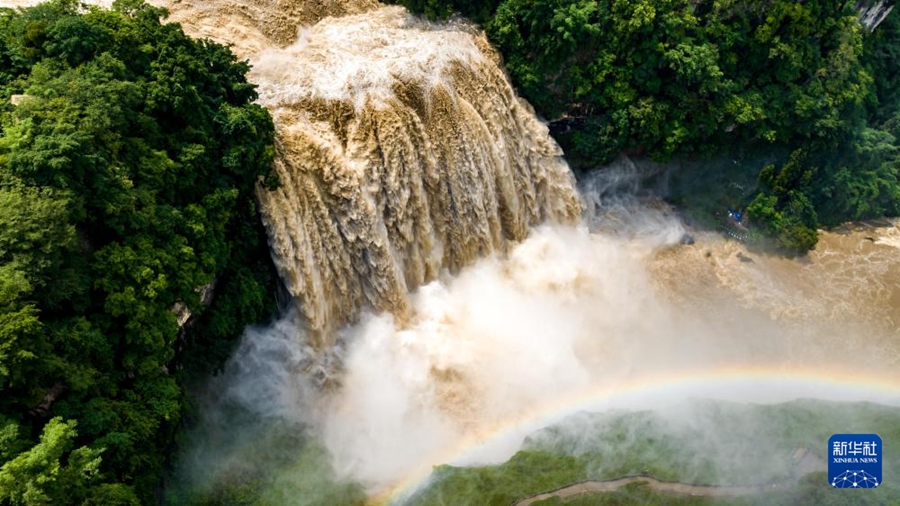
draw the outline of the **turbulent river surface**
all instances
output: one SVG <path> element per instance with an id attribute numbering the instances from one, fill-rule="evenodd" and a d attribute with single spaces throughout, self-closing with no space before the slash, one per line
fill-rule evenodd
<path id="1" fill-rule="evenodd" d="M 597 193 L 603 171 L 577 184 L 557 145 L 527 103 L 517 97 L 484 34 L 466 24 L 433 25 L 370 0 L 297 1 L 282 0 L 157 0 L 188 33 L 226 43 L 254 65 L 250 76 L 277 125 L 279 189 L 258 191 L 274 259 L 296 304 L 272 326 L 248 329 L 236 354 L 200 397 L 205 432 L 183 458 L 185 473 L 198 481 L 227 479 L 255 443 L 252 430 L 233 419 L 235 410 L 292 427 L 322 446 L 331 479 L 359 482 L 376 499 L 417 480 L 437 464 L 495 462 L 509 458 L 529 431 L 587 405 L 647 405 L 660 390 L 668 400 L 687 395 L 711 395 L 738 401 L 772 402 L 801 396 L 900 403 L 900 227 L 894 222 L 855 224 L 822 234 L 817 249 L 799 260 L 752 252 L 716 233 L 692 230 L 694 244 L 680 244 L 686 229 L 673 211 L 658 201 Z M 299 480 L 297 498 L 316 484 Z"/>

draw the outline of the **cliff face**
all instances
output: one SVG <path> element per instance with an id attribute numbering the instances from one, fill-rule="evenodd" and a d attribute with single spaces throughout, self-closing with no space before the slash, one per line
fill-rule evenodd
<path id="1" fill-rule="evenodd" d="M 855 5 L 860 14 L 860 22 L 870 30 L 874 30 L 890 13 L 894 7 L 894 0 L 862 0 Z"/>

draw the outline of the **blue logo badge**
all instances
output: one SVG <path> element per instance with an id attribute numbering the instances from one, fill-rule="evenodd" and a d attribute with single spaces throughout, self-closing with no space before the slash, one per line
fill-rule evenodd
<path id="1" fill-rule="evenodd" d="M 874 434 L 835 434 L 828 441 L 828 470 L 830 485 L 835 488 L 875 488 L 882 484 L 882 461 L 883 449 L 881 437 Z"/>

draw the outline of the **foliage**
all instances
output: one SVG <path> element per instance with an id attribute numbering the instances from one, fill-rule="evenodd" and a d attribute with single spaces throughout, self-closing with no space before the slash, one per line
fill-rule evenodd
<path id="1" fill-rule="evenodd" d="M 877 28 L 864 39 L 864 59 L 874 80 L 874 92 L 870 95 L 867 105 L 867 109 L 870 125 L 882 125 L 896 115 L 900 106 L 900 68 L 897 64 L 900 59 L 900 16 L 892 12 Z"/>
<path id="2" fill-rule="evenodd" d="M 790 159 L 780 167 L 771 164 L 764 167 L 759 174 L 759 179 L 763 188 L 747 208 L 747 212 L 754 218 L 772 231 L 782 245 L 790 250 L 804 252 L 812 248 L 817 240 L 817 214 L 805 192 L 809 186 L 816 170 L 807 164 L 806 155 L 801 149 L 791 153 Z"/>
<path id="3" fill-rule="evenodd" d="M 310 439 L 300 424 L 282 421 L 262 420 L 249 413 L 231 413 L 220 417 L 214 422 L 201 423 L 187 432 L 185 445 L 193 450 L 191 457 L 177 463 L 173 481 L 167 485 L 166 504 L 193 506 L 230 506 L 234 505 L 263 506 L 282 504 L 301 506 L 336 505 L 347 506 L 361 506 L 367 503 L 363 486 L 333 472 L 329 452 L 318 443 Z"/>
<path id="4" fill-rule="evenodd" d="M 664 504 L 668 506 L 844 506 L 848 499 L 839 491 L 823 485 L 827 480 L 825 473 L 811 473 L 800 481 L 800 485 L 789 491 L 768 493 L 763 496 L 739 497 L 702 497 L 687 495 L 661 494 L 653 491 L 644 483 L 639 482 L 624 487 L 616 492 L 579 494 L 566 499 L 554 498 L 532 503 L 536 506 L 641 506 L 652 504 Z M 854 500 L 854 504 L 862 506 L 880 506 L 886 504 L 883 496 L 877 497 L 866 495 Z"/>
<path id="5" fill-rule="evenodd" d="M 90 486 L 100 478 L 99 467 L 103 450 L 84 447 L 71 449 L 76 433 L 76 421 L 63 422 L 58 416 L 47 423 L 40 437 L 40 442 L 28 450 L 20 453 L 0 467 L 0 500 L 13 505 L 34 506 L 71 503 L 82 504 L 106 504 L 137 505 L 138 501 L 130 489 L 117 485 L 109 484 L 96 487 Z"/>
<path id="6" fill-rule="evenodd" d="M 1 453 L 2 477 L 17 486 L 1 487 L 0 504 L 111 504 L 150 503 L 185 405 L 184 378 L 217 368 L 246 324 L 267 318 L 273 309 L 273 273 L 255 205 L 255 185 L 269 173 L 273 152 L 273 125 L 266 111 L 253 103 L 256 89 L 244 79 L 249 67 L 222 45 L 187 38 L 177 24 L 161 24 L 166 12 L 137 0 L 117 0 L 110 11 L 69 0 L 57 0 L 25 10 L 0 10 L 0 227 L 0 414 L 25 428 L 23 434 L 44 433 L 30 451 Z M 216 282 L 211 305 L 204 305 L 199 288 Z M 193 313 L 181 328 L 176 313 L 181 306 Z"/>
<path id="7" fill-rule="evenodd" d="M 835 225 L 842 221 L 866 219 L 884 216 L 897 216 L 900 212 L 900 143 L 890 131 L 866 127 L 856 135 L 848 149 L 841 156 L 831 160 L 820 160 L 819 165 L 824 168 L 825 173 L 815 185 L 816 208 L 820 210 L 823 224 Z"/>
<path id="8" fill-rule="evenodd" d="M 699 484 L 739 486 L 786 482 L 789 486 L 776 488 L 775 492 L 744 497 L 707 499 L 692 497 L 679 500 L 678 496 L 650 491 L 642 485 L 633 485 L 612 493 L 583 495 L 585 501 L 552 499 L 534 504 L 635 504 L 809 505 L 844 504 L 847 497 L 827 485 L 827 477 L 820 471 L 803 476 L 795 475 L 794 451 L 805 448 L 813 458 L 823 463 L 827 457 L 826 444 L 831 435 L 842 431 L 879 434 L 884 441 L 900 441 L 899 409 L 865 403 L 833 403 L 825 401 L 799 400 L 777 405 L 732 404 L 720 401 L 692 400 L 671 417 L 655 412 L 611 412 L 600 414 L 582 413 L 527 438 L 522 450 L 501 465 L 477 467 L 441 466 L 435 470 L 425 487 L 406 503 L 412 505 L 509 505 L 527 497 L 588 480 L 606 480 L 644 473 L 661 480 Z M 865 504 L 888 504 L 900 491 L 897 484 L 886 483 L 866 496 Z M 885 468 L 900 462 L 896 457 L 886 457 Z"/>
<path id="9" fill-rule="evenodd" d="M 853 127 L 847 114 L 862 103 L 871 78 L 861 65 L 862 35 L 851 4 L 833 0 L 735 3 L 725 0 L 701 2 L 662 0 L 621 0 L 595 1 L 573 0 L 508 0 L 501 5 L 488 27 L 488 32 L 506 57 L 510 72 L 525 94 L 547 117 L 575 116 L 589 119 L 586 129 L 572 143 L 571 149 L 595 151 L 610 158 L 622 150 L 647 152 L 658 157 L 699 150 L 704 144 L 755 140 L 786 143 L 809 138 L 835 139 Z"/>
<path id="10" fill-rule="evenodd" d="M 651 156 L 656 159 L 720 157 L 739 149 L 804 151 L 810 179 L 793 178 L 797 162 L 784 159 L 759 177 L 758 192 L 747 201 L 732 205 L 750 205 L 757 223 L 789 251 L 804 252 L 815 245 L 817 226 L 900 213 L 900 186 L 897 173 L 897 134 L 886 126 L 898 123 L 900 102 L 900 23 L 895 12 L 872 34 L 857 22 L 856 3 L 845 0 L 775 1 L 689 0 L 504 0 L 479 12 L 488 35 L 500 50 L 516 87 L 550 123 L 570 162 L 582 170 L 601 167 L 622 153 Z M 416 11 L 437 17 L 453 11 L 473 13 L 463 2 L 440 0 L 400 2 Z M 773 189 L 773 177 L 783 181 Z"/>

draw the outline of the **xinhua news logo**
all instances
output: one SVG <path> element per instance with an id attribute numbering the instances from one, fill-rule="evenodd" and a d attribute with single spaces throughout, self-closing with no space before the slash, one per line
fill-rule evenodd
<path id="1" fill-rule="evenodd" d="M 835 434 L 828 441 L 828 453 L 829 457 L 828 472 L 831 486 L 835 488 L 876 488 L 882 484 L 882 456 L 884 451 L 881 438 L 874 434 Z"/>

